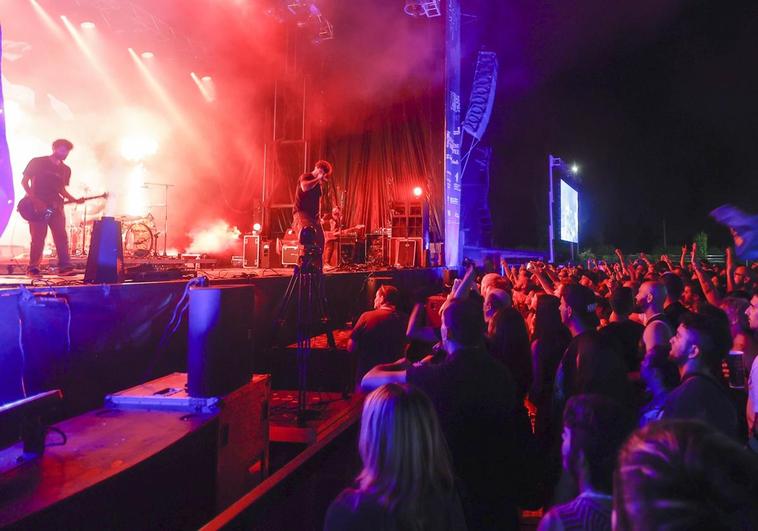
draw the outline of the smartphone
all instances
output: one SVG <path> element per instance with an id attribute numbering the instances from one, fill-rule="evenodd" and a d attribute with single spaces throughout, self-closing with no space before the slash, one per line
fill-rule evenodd
<path id="1" fill-rule="evenodd" d="M 742 351 L 731 350 L 727 358 L 727 363 L 729 371 L 729 376 L 728 383 L 730 388 L 737 389 L 745 389 L 745 379 L 746 381 L 745 369 L 743 360 L 744 354 Z"/>

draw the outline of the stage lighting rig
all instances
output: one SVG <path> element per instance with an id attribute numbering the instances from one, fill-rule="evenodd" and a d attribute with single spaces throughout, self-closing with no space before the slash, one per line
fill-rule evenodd
<path id="1" fill-rule="evenodd" d="M 408 16 L 419 17 L 425 16 L 428 18 L 440 17 L 442 13 L 439 0 L 406 0 L 404 11 Z"/>
<path id="2" fill-rule="evenodd" d="M 323 14 L 314 1 L 310 0 L 280 0 L 266 10 L 266 14 L 275 18 L 278 22 L 282 23 L 288 20 L 292 20 L 298 28 L 310 30 L 313 32 L 312 41 L 315 45 L 325 40 L 330 40 L 334 38 L 333 26 Z"/>

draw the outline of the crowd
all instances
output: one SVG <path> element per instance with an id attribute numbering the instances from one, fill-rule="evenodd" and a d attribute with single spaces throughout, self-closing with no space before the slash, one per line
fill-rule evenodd
<path id="1" fill-rule="evenodd" d="M 455 280 L 439 309 L 419 298 L 408 316 L 400 311 L 400 293 L 390 285 L 378 290 L 373 309 L 357 321 L 349 347 L 359 359 L 356 382 L 368 394 L 364 406 L 358 446 L 364 467 L 356 479 L 329 507 L 325 530 L 460 530 L 519 529 L 521 510 L 544 510 L 538 529 L 758 529 L 758 265 L 737 264 L 729 251 L 725 267 L 697 259 L 695 245 L 683 248 L 678 264 L 663 256 L 655 262 L 642 255 L 631 262 L 618 250 L 615 263 L 591 260 L 586 265 L 558 266 L 536 262 L 514 267 L 502 262 L 498 271 L 469 265 L 463 278 Z"/>

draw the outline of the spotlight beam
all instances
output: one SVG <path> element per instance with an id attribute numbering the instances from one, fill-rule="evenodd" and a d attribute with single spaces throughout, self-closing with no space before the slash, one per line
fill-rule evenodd
<path id="1" fill-rule="evenodd" d="M 202 95 L 204 99 L 208 102 L 212 101 L 207 89 L 205 86 L 195 73 L 196 72 L 191 72 L 190 75 L 192 79 L 198 88 Z"/>
<path id="2" fill-rule="evenodd" d="M 64 37 L 64 35 L 60 28 L 55 22 L 54 20 L 44 9 L 36 0 L 29 0 L 32 7 L 37 14 L 42 20 L 45 26 L 58 38 L 62 40 Z"/>
<path id="3" fill-rule="evenodd" d="M 125 99 L 119 88 L 113 81 L 111 77 L 105 69 L 82 37 L 77 29 L 64 14 L 60 18 L 68 31 L 71 35 L 76 45 L 85 56 L 90 64 L 97 72 L 113 95 L 120 100 Z"/>
<path id="4" fill-rule="evenodd" d="M 189 132 L 193 130 L 184 115 L 166 90 L 144 63 L 137 53 L 130 47 L 128 51 L 131 57 L 140 71 L 151 90 L 155 94 L 171 115 L 172 117 L 183 130 Z M 194 133 L 192 136 L 195 137 Z"/>

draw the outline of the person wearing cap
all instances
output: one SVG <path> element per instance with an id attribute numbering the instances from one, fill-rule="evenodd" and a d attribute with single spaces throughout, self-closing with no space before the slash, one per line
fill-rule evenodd
<path id="1" fill-rule="evenodd" d="M 71 202 L 81 202 L 81 200 L 73 197 L 66 189 L 70 182 L 71 170 L 64 162 L 74 145 L 69 140 L 59 139 L 52 143 L 52 155 L 33 158 L 28 164 L 23 173 L 22 185 L 27 195 L 39 210 L 49 209 L 50 215 L 45 219 L 29 221 L 31 240 L 28 273 L 33 276 L 40 274 L 39 267 L 49 226 L 55 245 L 58 257 L 59 272 L 65 274 L 71 272 L 73 268 L 70 259 L 63 200 Z"/>

